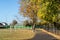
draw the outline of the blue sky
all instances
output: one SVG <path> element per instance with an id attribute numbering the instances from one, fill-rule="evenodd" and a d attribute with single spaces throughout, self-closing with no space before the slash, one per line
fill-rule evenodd
<path id="1" fill-rule="evenodd" d="M 20 0 L 0 0 L 0 22 L 4 22 L 11 23 L 12 21 L 13 20 L 17 18 L 14 16 L 18 16 L 20 21 L 22 21 L 24 18 L 20 15 L 18 14 L 19 10 L 18 11 L 19 7 L 18 1 Z"/>

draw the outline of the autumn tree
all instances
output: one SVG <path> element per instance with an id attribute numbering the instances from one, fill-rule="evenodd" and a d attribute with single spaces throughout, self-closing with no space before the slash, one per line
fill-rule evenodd
<path id="1" fill-rule="evenodd" d="M 35 27 L 37 19 L 37 15 L 38 11 L 40 8 L 40 2 L 42 1 L 38 0 L 21 0 L 20 3 L 21 4 L 20 9 L 21 13 L 25 16 L 30 18 L 31 20 L 32 18 L 33 23 L 33 27 L 31 28 L 35 29 Z"/>
<path id="2" fill-rule="evenodd" d="M 25 16 L 26 17 L 28 17 L 33 20 L 33 28 L 34 30 L 37 20 L 37 18 L 40 18 L 38 19 L 43 20 L 49 23 L 56 23 L 58 21 L 58 17 L 59 13 L 58 13 L 60 5 L 60 0 L 21 0 L 20 3 L 20 10 L 21 14 Z"/>

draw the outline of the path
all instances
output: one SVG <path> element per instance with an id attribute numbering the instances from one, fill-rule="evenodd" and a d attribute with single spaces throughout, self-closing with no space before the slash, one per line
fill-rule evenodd
<path id="1" fill-rule="evenodd" d="M 31 39 L 25 39 L 28 40 L 59 40 L 50 35 L 46 33 L 41 31 L 42 30 L 36 30 L 35 33 L 36 33 L 34 37 Z"/>

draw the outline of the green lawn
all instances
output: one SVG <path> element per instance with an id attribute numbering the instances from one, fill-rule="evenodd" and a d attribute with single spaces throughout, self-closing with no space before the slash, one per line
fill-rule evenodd
<path id="1" fill-rule="evenodd" d="M 32 26 L 14 26 L 14 28 L 18 28 L 25 29 L 23 28 L 28 29 L 32 29 Z"/>

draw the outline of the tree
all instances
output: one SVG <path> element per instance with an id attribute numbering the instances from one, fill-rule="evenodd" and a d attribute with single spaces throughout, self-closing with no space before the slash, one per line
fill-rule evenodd
<path id="1" fill-rule="evenodd" d="M 13 26 L 13 29 L 14 27 L 17 23 L 17 21 L 15 20 L 13 20 L 11 25 Z"/>
<path id="2" fill-rule="evenodd" d="M 25 20 L 24 22 L 24 26 L 26 26 L 28 24 L 28 20 Z"/>
<path id="3" fill-rule="evenodd" d="M 32 21 L 25 20 L 24 22 L 24 26 L 28 26 L 31 27 L 32 25 Z"/>
<path id="4" fill-rule="evenodd" d="M 59 24 L 57 23 L 59 19 L 59 16 L 58 15 L 60 14 L 59 10 L 60 12 L 59 8 L 60 10 L 60 0 L 43 0 L 43 5 L 45 5 L 45 9 L 46 7 L 45 12 L 44 14 L 42 11 L 43 11 L 45 10 L 41 10 L 42 15 L 43 13 L 45 16 L 43 18 L 44 20 L 49 22 L 49 26 L 50 28 L 50 24 L 54 24 L 54 27 L 59 27 L 57 25 Z M 43 7 L 42 9 L 44 9 Z"/>
<path id="5" fill-rule="evenodd" d="M 59 13 L 58 12 L 60 8 L 59 9 L 60 5 L 60 0 L 43 0 L 42 3 L 42 5 L 40 6 L 42 6 L 38 13 L 39 17 L 38 15 L 39 18 L 44 20 L 50 23 L 53 23 L 58 22 L 59 18 L 58 17 Z M 42 15 L 39 15 L 40 14 Z"/>
<path id="6" fill-rule="evenodd" d="M 42 1 L 38 0 L 21 0 L 21 4 L 20 2 L 21 6 L 20 7 L 21 9 L 20 10 L 25 17 L 30 17 L 28 18 L 32 19 L 33 23 L 33 27 L 31 28 L 35 29 L 35 27 L 37 19 L 37 15 L 38 11 L 40 8 L 40 2 Z"/>
<path id="7" fill-rule="evenodd" d="M 33 28 L 34 30 L 37 20 L 38 17 L 40 20 L 43 20 L 47 22 L 48 23 L 54 23 L 58 21 L 58 13 L 59 15 L 58 11 L 60 10 L 58 10 L 60 6 L 60 0 L 21 0 L 21 4 L 20 2 L 21 6 L 20 7 L 21 9 L 20 10 L 24 16 L 28 17 L 33 20 Z"/>

